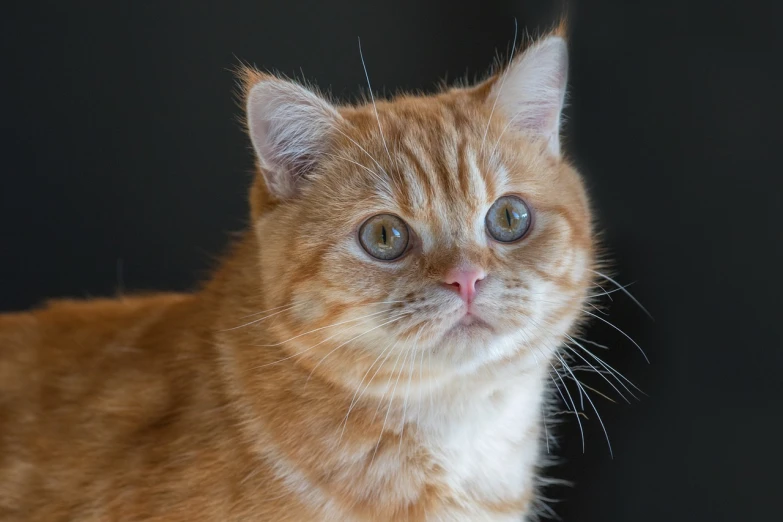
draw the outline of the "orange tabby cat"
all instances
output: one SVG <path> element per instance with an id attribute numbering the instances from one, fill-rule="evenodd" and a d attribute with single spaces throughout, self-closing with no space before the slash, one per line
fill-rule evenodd
<path id="1" fill-rule="evenodd" d="M 248 130 L 260 169 L 250 194 L 252 224 L 201 291 L 186 295 L 165 294 L 108 300 L 56 301 L 37 311 L 0 316 L 0 521 L 116 520 L 219 521 L 518 521 L 532 516 L 549 375 L 564 340 L 581 318 L 595 260 L 590 210 L 581 178 L 560 152 L 559 125 L 567 78 L 567 47 L 560 30 L 528 46 L 505 70 L 477 86 L 450 89 L 432 96 L 404 96 L 359 106 L 335 106 L 303 86 L 251 70 L 244 73 Z"/>

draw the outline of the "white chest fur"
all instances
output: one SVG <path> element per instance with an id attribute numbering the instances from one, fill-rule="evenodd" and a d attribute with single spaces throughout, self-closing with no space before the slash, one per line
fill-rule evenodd
<path id="1" fill-rule="evenodd" d="M 421 426 L 427 448 L 444 471 L 450 489 L 467 504 L 508 502 L 529 494 L 534 486 L 534 469 L 539 459 L 544 381 L 536 372 L 508 382 L 504 386 L 461 402 L 459 410 L 443 417 L 433 416 L 428 423 Z M 478 520 L 482 518 L 466 514 L 451 520 Z"/>

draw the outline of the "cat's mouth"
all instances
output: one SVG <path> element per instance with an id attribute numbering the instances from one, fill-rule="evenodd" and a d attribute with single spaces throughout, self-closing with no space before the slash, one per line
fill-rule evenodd
<path id="1" fill-rule="evenodd" d="M 458 325 L 464 326 L 479 325 L 482 323 L 487 324 L 475 315 L 467 311 L 458 321 Z"/>
<path id="2" fill-rule="evenodd" d="M 466 309 L 461 312 L 461 316 L 451 328 L 452 331 L 471 332 L 476 332 L 480 330 L 487 330 L 492 331 L 493 329 L 490 324 L 476 314 L 474 310 Z"/>

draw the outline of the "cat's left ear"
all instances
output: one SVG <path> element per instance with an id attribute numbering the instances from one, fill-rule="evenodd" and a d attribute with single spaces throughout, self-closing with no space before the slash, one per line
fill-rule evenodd
<path id="1" fill-rule="evenodd" d="M 555 156 L 560 156 L 560 122 L 566 92 L 568 67 L 568 53 L 566 41 L 561 35 L 556 34 L 545 37 L 530 46 L 519 56 L 495 79 L 488 96 L 489 103 L 496 104 L 496 110 L 508 117 L 510 126 L 520 132 L 546 141 L 548 150 Z"/>
<path id="2" fill-rule="evenodd" d="M 315 93 L 298 84 L 254 71 L 246 71 L 246 116 L 248 132 L 262 172 L 268 194 L 274 200 L 281 201 L 294 197 L 328 148 L 335 129 L 343 120 L 336 108 Z"/>

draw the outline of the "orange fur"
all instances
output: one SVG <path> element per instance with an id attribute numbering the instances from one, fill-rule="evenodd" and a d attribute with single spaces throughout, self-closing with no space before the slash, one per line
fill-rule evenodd
<path id="1" fill-rule="evenodd" d="M 328 151 L 297 198 L 283 199 L 272 193 L 260 171 L 250 193 L 251 225 L 203 289 L 193 294 L 56 302 L 36 311 L 0 316 L 0 520 L 258 520 L 281 521 L 342 520 L 497 520 L 528 514 L 534 494 L 533 485 L 497 498 L 476 486 L 455 487 L 454 471 L 429 442 L 424 416 L 456 424 L 468 400 L 487 401 L 488 408 L 507 400 L 497 384 L 533 374 L 534 346 L 548 357 L 579 320 L 589 283 L 594 249 L 587 198 L 579 176 L 566 160 L 547 153 L 543 144 L 508 129 L 509 117 L 494 111 L 488 98 L 499 77 L 474 88 L 450 89 L 433 96 L 405 96 L 377 102 L 378 120 L 373 105 L 339 107 L 343 131 L 329 137 Z M 445 343 L 429 292 L 446 271 L 462 262 L 484 266 L 499 297 L 488 305 L 496 332 L 525 332 L 524 342 L 489 360 L 480 350 L 490 333 Z M 358 261 L 352 254 L 356 227 L 368 216 L 393 206 L 395 212 L 421 233 L 415 248 L 395 265 Z M 487 206 L 510 188 L 531 204 L 537 214 L 530 236 L 518 245 L 498 247 L 475 243 L 465 223 L 482 221 Z M 536 447 L 541 434 L 536 423 L 509 444 Z M 247 92 L 262 81 L 282 81 L 247 68 L 242 75 Z M 535 279 L 554 301 L 528 293 Z M 525 476 L 536 474 L 531 464 Z"/>

